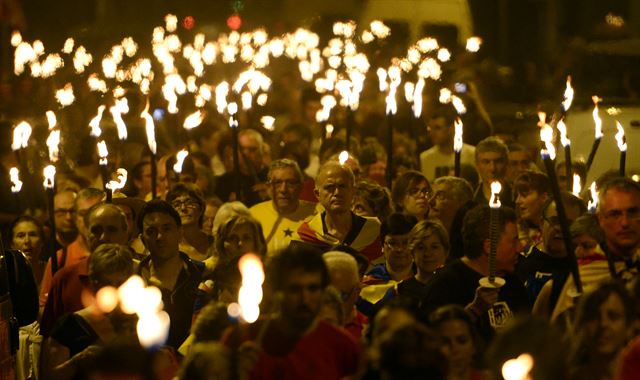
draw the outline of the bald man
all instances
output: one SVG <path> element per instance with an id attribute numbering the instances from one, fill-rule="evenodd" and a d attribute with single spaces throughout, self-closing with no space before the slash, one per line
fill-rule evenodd
<path id="1" fill-rule="evenodd" d="M 314 191 L 324 211 L 317 214 L 311 219 L 303 223 L 297 231 L 302 241 L 316 246 L 322 249 L 327 249 L 333 246 L 340 245 L 348 246 L 363 254 L 371 261 L 381 257 L 381 243 L 379 238 L 380 222 L 375 218 L 364 217 L 358 216 L 351 211 L 355 192 L 355 178 L 353 172 L 346 166 L 336 161 L 328 161 L 319 170 Z"/>

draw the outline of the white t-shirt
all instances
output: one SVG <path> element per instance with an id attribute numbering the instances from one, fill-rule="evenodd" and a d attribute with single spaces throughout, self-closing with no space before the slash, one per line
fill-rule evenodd
<path id="1" fill-rule="evenodd" d="M 447 175 L 454 169 L 454 165 L 455 153 L 442 153 L 436 145 L 420 154 L 420 165 L 421 171 L 430 182 L 439 177 Z M 461 164 L 466 164 L 475 165 L 475 147 L 467 144 L 463 144 L 461 152 Z"/>

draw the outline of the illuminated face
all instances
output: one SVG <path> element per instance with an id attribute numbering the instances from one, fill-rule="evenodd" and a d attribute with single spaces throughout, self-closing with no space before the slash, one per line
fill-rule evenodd
<path id="1" fill-rule="evenodd" d="M 99 206 L 101 207 L 92 213 L 89 219 L 87 242 L 91 251 L 95 250 L 100 244 L 116 244 L 127 245 L 129 235 L 127 229 L 122 223 L 121 215 L 113 209 Z"/>
<path id="2" fill-rule="evenodd" d="M 447 256 L 447 252 L 444 246 L 436 234 L 431 233 L 422 240 L 416 243 L 413 247 L 412 253 L 418 270 L 422 273 L 432 273 L 444 265 Z"/>
<path id="3" fill-rule="evenodd" d="M 547 193 L 540 194 L 538 191 L 530 190 L 529 191 L 517 193 L 516 202 L 517 209 L 519 213 L 520 218 L 531 222 L 537 225 L 540 223 L 542 216 L 542 212 L 544 204 L 547 198 Z"/>
<path id="4" fill-rule="evenodd" d="M 597 250 L 598 246 L 598 242 L 592 237 L 588 235 L 585 234 L 577 236 L 573 239 L 573 244 L 575 248 L 575 254 L 578 259 L 586 257 L 595 254 Z"/>
<path id="5" fill-rule="evenodd" d="M 629 252 L 635 249 L 640 242 L 640 193 L 623 191 L 613 188 L 608 190 L 602 198 L 598 215 L 599 224 L 603 231 L 608 245 L 618 251 L 625 252 Z"/>
<path id="6" fill-rule="evenodd" d="M 294 327 L 298 329 L 303 329 L 309 326 L 320 312 L 323 302 L 323 295 L 324 289 L 322 285 L 322 274 L 318 272 L 307 272 L 300 269 L 296 269 L 285 275 L 287 276 L 282 291 L 283 295 L 282 310 L 281 315 Z"/>
<path id="7" fill-rule="evenodd" d="M 143 197 L 150 193 L 152 185 L 151 168 L 151 164 L 146 164 L 142 166 L 141 174 L 139 179 L 133 179 L 133 183 L 138 190 L 138 196 Z"/>
<path id="8" fill-rule="evenodd" d="M 511 273 L 514 271 L 520 249 L 521 248 L 516 224 L 514 223 L 507 223 L 504 228 L 504 230 L 498 241 L 496 252 L 496 269 L 498 273 Z"/>
<path id="9" fill-rule="evenodd" d="M 627 337 L 628 329 L 623 302 L 618 294 L 612 293 L 600 306 L 597 316 L 592 320 L 585 322 L 585 328 L 592 340 L 592 345 L 598 353 L 604 356 L 609 356 L 615 354 L 624 347 Z"/>
<path id="10" fill-rule="evenodd" d="M 250 252 L 257 253 L 256 240 L 252 227 L 247 223 L 243 223 L 233 227 L 224 242 L 225 254 L 225 258 L 229 260 Z"/>
<path id="11" fill-rule="evenodd" d="M 318 176 L 317 186 L 315 190 L 317 198 L 322 206 L 329 212 L 350 212 L 355 192 L 353 180 L 346 171 L 336 168 L 332 168 Z"/>
<path id="12" fill-rule="evenodd" d="M 483 182 L 489 183 L 489 182 L 501 180 L 505 177 L 507 165 L 507 160 L 500 152 L 485 151 L 487 152 L 476 152 L 476 168 Z"/>
<path id="13" fill-rule="evenodd" d="M 299 176 L 295 169 L 291 168 L 274 169 L 271 173 L 269 182 L 271 190 L 273 203 L 278 213 L 287 214 L 294 212 L 297 208 L 299 203 L 299 197 L 302 187 Z"/>
<path id="14" fill-rule="evenodd" d="M 72 231 L 76 230 L 76 210 L 74 209 L 75 193 L 66 191 L 55 195 L 54 200 L 54 216 L 57 229 L 61 231 Z"/>
<path id="15" fill-rule="evenodd" d="M 170 215 L 159 212 L 153 212 L 144 216 L 143 224 L 143 230 L 141 234 L 141 239 L 152 257 L 162 260 L 168 260 L 173 258 L 179 254 L 179 243 L 181 239 L 181 229 Z"/>
<path id="16" fill-rule="evenodd" d="M 413 262 L 413 258 L 408 249 L 409 235 L 407 232 L 407 234 L 397 235 L 389 235 L 385 236 L 384 241 L 383 252 L 387 266 L 392 270 L 399 273 L 409 270 Z"/>
<path id="17" fill-rule="evenodd" d="M 545 251 L 552 256 L 557 257 L 564 257 L 566 253 L 559 220 L 557 214 L 555 202 L 550 204 L 545 213 L 542 225 L 542 236 L 545 247 Z M 576 207 L 567 207 L 565 204 L 565 210 L 567 221 L 569 225 L 580 216 L 580 210 Z"/>
<path id="18" fill-rule="evenodd" d="M 470 369 L 473 361 L 473 357 L 475 353 L 475 347 L 469 327 L 463 320 L 449 320 L 442 323 L 439 327 L 439 332 L 443 342 L 442 350 L 449 362 L 449 368 L 454 369 L 459 369 L 463 371 L 466 369 Z"/>
<path id="19" fill-rule="evenodd" d="M 43 245 L 42 237 L 38 228 L 32 221 L 22 221 L 14 226 L 12 240 L 12 249 L 16 249 L 22 251 L 27 257 L 30 260 L 39 258 Z"/>
<path id="20" fill-rule="evenodd" d="M 431 193 L 431 187 L 427 181 L 422 181 L 409 187 L 403 201 L 403 209 L 405 213 L 414 216 L 419 220 L 425 219 L 430 210 L 430 204 L 429 200 Z"/>
<path id="21" fill-rule="evenodd" d="M 198 202 L 193 198 L 188 195 L 184 194 L 179 196 L 171 201 L 172 207 L 177 211 L 180 216 L 181 220 L 183 226 L 197 226 L 202 212 L 203 212 Z"/>
<path id="22" fill-rule="evenodd" d="M 452 194 L 450 185 L 445 183 L 438 183 L 433 185 L 432 195 L 430 201 L 429 217 L 433 217 L 439 219 L 446 227 L 450 226 L 456 213 L 463 204 L 463 202 L 459 200 Z"/>

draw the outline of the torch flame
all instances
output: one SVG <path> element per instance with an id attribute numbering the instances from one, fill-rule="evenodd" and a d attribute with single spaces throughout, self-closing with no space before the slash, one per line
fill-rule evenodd
<path id="1" fill-rule="evenodd" d="M 600 117 L 599 116 L 598 103 L 603 100 L 597 96 L 593 95 L 592 98 L 594 104 L 594 108 L 592 114 L 595 125 L 595 139 L 598 139 L 602 138 L 603 134 L 602 129 L 602 121 Z"/>
<path id="2" fill-rule="evenodd" d="M 183 124 L 184 129 L 190 130 L 197 127 L 203 122 L 204 118 L 204 114 L 202 111 L 198 110 L 188 116 L 187 116 Z"/>
<path id="3" fill-rule="evenodd" d="M 627 148 L 627 144 L 626 141 L 624 128 L 622 126 L 619 121 L 616 121 L 617 131 L 615 138 L 617 142 L 618 147 L 621 152 L 626 152 Z"/>
<path id="4" fill-rule="evenodd" d="M 474 36 L 467 39 L 466 44 L 466 50 L 470 52 L 478 52 L 482 43 L 482 39 Z"/>
<path id="5" fill-rule="evenodd" d="M 548 155 L 554 161 L 556 154 L 555 146 L 553 144 L 553 130 L 546 122 L 546 113 L 542 112 L 538 112 L 539 120 L 540 120 L 538 124 L 540 127 L 540 137 L 541 141 L 545 143 L 545 148 L 541 152 L 542 155 Z"/>
<path id="6" fill-rule="evenodd" d="M 30 136 L 32 132 L 32 128 L 30 124 L 25 121 L 21 121 L 13 130 L 13 135 L 12 150 L 15 151 L 27 147 Z"/>
<path id="7" fill-rule="evenodd" d="M 492 192 L 490 199 L 489 204 L 491 208 L 498 208 L 501 206 L 501 202 L 498 196 L 502 189 L 501 183 L 497 181 L 493 181 L 491 184 L 491 194 Z"/>
<path id="8" fill-rule="evenodd" d="M 115 99 L 115 104 L 109 110 L 116 125 L 118 133 L 119 140 L 126 140 L 128 134 L 126 125 L 123 120 L 121 115 L 129 112 L 129 108 L 127 98 Z"/>
<path id="9" fill-rule="evenodd" d="M 105 106 L 103 105 L 99 105 L 97 115 L 89 121 L 89 125 L 91 128 L 90 135 L 93 137 L 100 137 L 100 136 L 102 132 L 99 126 L 101 121 L 102 115 L 105 108 Z"/>
<path id="10" fill-rule="evenodd" d="M 122 189 L 126 184 L 128 176 L 128 172 L 123 168 L 118 168 L 116 171 L 117 176 L 117 180 L 111 180 L 107 185 L 108 188 L 115 192 Z"/>
<path id="11" fill-rule="evenodd" d="M 75 97 L 73 93 L 73 88 L 71 84 L 72 83 L 68 83 L 61 89 L 56 91 L 56 92 L 55 96 L 60 105 L 64 107 L 69 105 L 73 103 L 75 101 Z"/>
<path id="12" fill-rule="evenodd" d="M 456 152 L 460 152 L 462 148 L 463 144 L 463 124 L 460 118 L 457 118 L 454 123 L 455 128 L 454 141 L 454 151 Z"/>
<path id="13" fill-rule="evenodd" d="M 54 188 L 55 180 L 56 169 L 54 165 L 47 165 L 43 170 L 44 180 L 43 185 L 45 189 L 52 189 Z"/>
<path id="14" fill-rule="evenodd" d="M 579 175 L 575 173 L 573 175 L 573 179 L 572 192 L 574 195 L 579 196 L 581 191 L 581 179 Z"/>
<path id="15" fill-rule="evenodd" d="M 464 114 L 468 111 L 467 110 L 462 100 L 458 97 L 454 95 L 451 95 L 451 100 L 452 104 L 456 110 L 456 112 L 460 115 Z"/>
<path id="16" fill-rule="evenodd" d="M 59 157 L 60 130 L 52 130 L 49 135 L 46 141 L 46 145 L 48 146 L 49 160 L 54 163 L 58 161 Z"/>
<path id="17" fill-rule="evenodd" d="M 189 153 L 187 149 L 183 149 L 177 153 L 176 156 L 176 162 L 173 167 L 174 172 L 180 174 L 182 171 L 184 161 L 189 154 Z"/>
<path id="18" fill-rule="evenodd" d="M 340 165 L 343 165 L 348 161 L 349 157 L 349 153 L 346 151 L 342 151 L 339 155 L 338 162 L 339 160 Z"/>
<path id="19" fill-rule="evenodd" d="M 571 146 L 570 145 L 571 142 L 569 138 L 568 140 L 567 134 L 567 130 L 566 125 L 563 120 L 562 118 L 557 124 L 557 128 L 560 133 L 560 140 L 563 147 Z"/>
<path id="20" fill-rule="evenodd" d="M 157 145 L 155 135 L 155 128 L 153 118 L 148 112 L 149 108 L 149 102 L 147 101 L 145 108 L 140 116 L 145 122 L 145 129 L 147 137 L 148 144 L 151 151 L 154 156 L 157 152 Z"/>
<path id="21" fill-rule="evenodd" d="M 104 166 L 108 164 L 108 151 L 106 143 L 103 139 L 97 143 L 98 154 L 100 158 L 99 163 L 100 165 Z"/>
<path id="22" fill-rule="evenodd" d="M 590 198 L 588 202 L 588 208 L 589 212 L 593 213 L 596 209 L 598 204 L 598 197 L 599 195 L 596 188 L 596 183 L 594 180 L 590 186 Z"/>
<path id="23" fill-rule="evenodd" d="M 520 355 L 516 358 L 507 360 L 503 365 L 501 370 L 503 378 L 507 380 L 531 380 L 530 373 L 533 367 L 533 357 L 530 355 L 525 353 Z"/>
<path id="24" fill-rule="evenodd" d="M 240 306 L 242 319 L 249 323 L 253 323 L 258 319 L 260 312 L 259 306 L 263 296 L 262 285 L 265 279 L 264 271 L 262 263 L 259 257 L 251 253 L 247 253 L 240 258 L 238 265 L 242 278 L 242 284 L 238 296 L 238 302 Z"/>
<path id="25" fill-rule="evenodd" d="M 14 193 L 20 192 L 20 191 L 22 187 L 23 183 L 19 178 L 19 169 L 15 167 L 12 167 L 9 172 L 12 185 L 11 190 Z"/>
<path id="26" fill-rule="evenodd" d="M 573 100 L 574 94 L 574 90 L 572 86 L 571 85 L 571 76 L 567 76 L 566 84 L 566 88 L 564 94 L 564 99 L 562 103 L 562 107 L 564 112 L 567 112 L 571 106 Z"/>
<path id="27" fill-rule="evenodd" d="M 57 119 L 55 114 L 53 111 L 49 110 L 50 111 L 46 111 L 46 117 L 48 122 L 48 126 L 49 130 L 53 129 L 56 125 L 57 123 Z"/>
<path id="28" fill-rule="evenodd" d="M 446 104 L 452 101 L 452 94 L 450 90 L 446 88 L 442 88 L 441 90 L 440 88 L 439 102 L 442 104 Z"/>
<path id="29" fill-rule="evenodd" d="M 262 117 L 261 118 L 260 120 L 263 126 L 266 130 L 273 131 L 274 129 L 275 118 L 271 116 L 267 115 L 266 115 Z"/>

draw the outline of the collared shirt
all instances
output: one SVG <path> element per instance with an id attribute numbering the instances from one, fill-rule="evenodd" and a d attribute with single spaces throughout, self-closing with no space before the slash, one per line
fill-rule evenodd
<path id="1" fill-rule="evenodd" d="M 326 212 L 316 214 L 312 219 L 302 223 L 298 230 L 298 234 L 302 241 L 322 248 L 328 248 L 340 244 L 349 246 L 366 256 L 370 262 L 382 256 L 382 244 L 379 236 L 380 230 L 380 223 L 377 218 L 362 217 L 351 212 L 352 220 L 352 225 L 351 230 L 347 233 L 345 238 L 341 241 L 328 233 L 328 229 L 325 222 Z"/>
<path id="2" fill-rule="evenodd" d="M 273 201 L 269 200 L 258 204 L 250 208 L 250 212 L 253 217 L 260 222 L 267 245 L 267 255 L 271 255 L 279 250 L 287 247 L 292 240 L 301 240 L 297 231 L 301 224 L 308 218 L 316 214 L 317 211 L 316 204 L 304 201 L 300 201 L 298 208 L 293 213 L 286 216 L 280 215 L 273 205 Z"/>
<path id="3" fill-rule="evenodd" d="M 165 311 L 170 316 L 170 324 L 168 340 L 166 344 L 177 349 L 189 335 L 197 292 L 198 286 L 201 281 L 202 272 L 204 268 L 204 263 L 190 259 L 186 254 L 180 252 L 180 257 L 183 262 L 183 266 L 173 289 L 160 288 Z M 147 281 L 150 277 L 151 255 L 139 262 L 138 274 Z"/>
<path id="4" fill-rule="evenodd" d="M 56 322 L 62 315 L 80 310 L 84 308 L 82 301 L 82 292 L 89 291 L 88 270 L 88 257 L 86 257 L 72 265 L 67 264 L 55 274 L 52 280 L 51 289 L 45 305 L 40 326 L 40 331 L 43 336 L 49 336 Z"/>
<path id="5" fill-rule="evenodd" d="M 83 239 L 79 234 L 78 237 L 67 247 L 66 256 L 63 262 L 63 249 L 59 250 L 56 252 L 58 263 L 58 270 L 61 270 L 63 267 L 72 265 L 89 256 L 90 252 Z M 40 288 L 40 307 L 44 307 L 47 301 L 47 297 L 52 286 L 52 280 L 51 259 L 48 259 Z"/>

